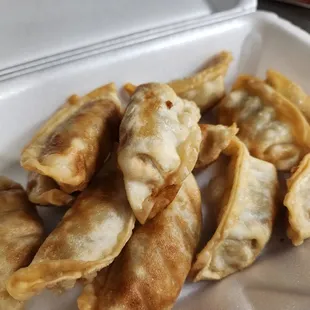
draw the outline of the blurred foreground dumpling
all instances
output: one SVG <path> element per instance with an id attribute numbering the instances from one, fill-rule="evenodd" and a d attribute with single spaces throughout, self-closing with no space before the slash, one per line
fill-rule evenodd
<path id="1" fill-rule="evenodd" d="M 171 309 L 181 290 L 190 269 L 200 236 L 201 228 L 201 205 L 200 192 L 194 178 L 191 174 L 185 181 L 173 202 L 154 218 L 150 220 L 145 224 L 136 228 L 131 238 L 118 258 L 107 268 L 99 273 L 92 283 L 86 286 L 78 301 L 79 310 L 116 309 L 134 310 L 139 309 Z"/>
<path id="2" fill-rule="evenodd" d="M 218 106 L 217 110 L 219 122 L 225 125 L 231 125 L 235 122 L 239 129 L 238 136 L 246 145 L 250 151 L 251 155 L 274 164 L 280 170 L 289 170 L 297 164 L 310 149 L 310 127 L 306 119 L 297 107 L 278 93 L 271 87 L 257 78 L 249 76 L 240 76 L 233 87 L 232 92 L 226 96 Z"/>
<path id="3" fill-rule="evenodd" d="M 197 259 L 193 266 L 192 271 L 194 281 L 198 281 L 208 279 L 221 279 L 233 273 L 243 269 L 251 265 L 263 249 L 270 238 L 276 210 L 276 198 L 278 185 L 276 168 L 272 164 L 255 158 L 250 155 L 246 147 L 236 136 L 232 141 L 228 148 L 225 149 L 224 154 L 230 156 L 230 162 L 228 168 L 223 171 L 223 173 L 211 180 L 207 193 L 209 201 L 215 206 L 218 214 L 218 226 L 213 236 L 202 251 L 197 255 Z"/>
<path id="4" fill-rule="evenodd" d="M 287 181 L 287 185 L 288 189 L 284 200 L 284 204 L 288 210 L 288 215 L 289 225 L 287 233 L 288 237 L 292 240 L 292 242 L 295 246 L 302 244 L 304 240 L 310 237 L 310 168 L 310 154 L 307 154 L 303 159 L 296 170 L 292 175 Z"/>
<path id="5" fill-rule="evenodd" d="M 10 276 L 17 270 L 28 265 L 31 261 L 42 241 L 43 235 L 43 228 L 42 223 L 36 212 L 35 206 L 28 201 L 26 193 L 20 185 L 4 177 L 0 176 L 0 310 L 16 310 L 23 309 L 23 303 L 12 298 L 6 290 L 6 283 Z"/>
<path id="6" fill-rule="evenodd" d="M 31 264 L 27 267 L 19 270 L 9 279 L 7 286 L 9 293 L 18 300 L 26 300 L 38 293 L 45 288 L 53 288 L 61 290 L 73 287 L 76 281 L 81 278 L 91 281 L 98 271 L 110 264 L 119 254 L 131 235 L 135 222 L 135 218 L 127 201 L 123 183 L 122 175 L 118 172 L 106 174 L 96 178 L 88 188 L 80 194 L 58 225 L 47 238 L 39 249 Z"/>
<path id="7" fill-rule="evenodd" d="M 120 102 L 117 96 L 115 85 L 112 83 L 101 87 L 82 97 L 74 95 L 47 120 L 24 149 L 21 155 L 21 164 L 26 170 L 33 171 L 51 178 L 60 186 L 60 189 L 68 193 L 83 190 L 91 179 L 98 167 L 102 165 L 109 155 L 117 138 L 118 128 L 121 119 Z"/>
<path id="8" fill-rule="evenodd" d="M 168 205 L 175 197 L 183 182 L 193 169 L 197 161 L 201 140 L 201 131 L 198 124 L 200 117 L 199 109 L 194 102 L 179 98 L 169 86 L 165 84 L 150 83 L 139 86 L 134 93 L 126 110 L 120 126 L 120 143 L 118 151 L 118 163 L 123 173 L 128 200 L 138 221 L 143 224 L 148 219 L 153 217 Z"/>

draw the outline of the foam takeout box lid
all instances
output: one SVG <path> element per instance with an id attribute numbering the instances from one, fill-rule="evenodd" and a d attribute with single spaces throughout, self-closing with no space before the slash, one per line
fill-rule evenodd
<path id="1" fill-rule="evenodd" d="M 204 18 L 214 22 L 236 16 L 243 15 L 256 9 L 257 0 L 158 0 L 154 1 L 136 0 L 121 0 L 113 1 L 91 0 L 46 0 L 42 1 L 34 0 L 22 1 L 12 0 L 4 0 L 0 5 L 0 32 L 2 40 L 0 55 L 0 75 L 33 65 L 41 61 L 46 61 L 46 57 L 57 57 L 64 53 L 71 53 L 83 47 L 96 48 L 98 44 L 105 42 L 107 46 L 113 40 L 123 41 L 130 34 L 142 35 L 146 30 L 159 31 L 164 27 L 175 27 L 199 19 Z"/>

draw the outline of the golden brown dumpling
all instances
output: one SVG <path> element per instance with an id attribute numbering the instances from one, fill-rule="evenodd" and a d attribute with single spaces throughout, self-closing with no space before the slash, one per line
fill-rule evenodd
<path id="1" fill-rule="evenodd" d="M 202 113 L 211 108 L 223 98 L 225 94 L 224 78 L 228 69 L 229 65 L 232 60 L 232 56 L 230 52 L 223 51 L 215 56 L 208 64 L 205 69 L 194 75 L 181 80 L 177 80 L 173 81 L 168 84 L 176 92 L 178 96 L 185 99 L 192 100 L 197 104 L 200 109 Z"/>
<path id="2" fill-rule="evenodd" d="M 252 264 L 255 259 L 259 255 L 270 238 L 276 209 L 276 197 L 278 185 L 276 168 L 269 163 L 250 156 L 245 145 L 239 139 L 235 137 L 224 153 L 231 157 L 228 169 L 211 181 L 208 190 L 209 199 L 215 206 L 218 211 L 218 226 L 213 236 L 202 251 L 197 255 L 197 259 L 193 266 L 192 271 L 195 281 L 207 279 L 221 279 Z"/>
<path id="3" fill-rule="evenodd" d="M 45 288 L 67 289 L 73 287 L 77 279 L 83 278 L 89 280 L 93 278 L 97 272 L 111 263 L 118 255 L 130 237 L 135 223 L 135 218 L 127 201 L 121 173 L 116 172 L 100 176 L 84 191 L 78 197 L 71 208 L 67 212 L 62 220 L 55 229 L 47 238 L 38 251 L 31 264 L 26 268 L 18 270 L 8 281 L 7 288 L 10 294 L 18 300 L 25 300 L 38 293 Z"/>
<path id="4" fill-rule="evenodd" d="M 29 200 L 34 203 L 40 205 L 68 206 L 73 200 L 73 196 L 72 196 L 61 190 L 58 185 L 54 180 L 47 176 L 41 175 L 36 172 L 30 172 L 28 175 L 27 192 Z"/>
<path id="5" fill-rule="evenodd" d="M 143 224 L 149 218 L 154 217 L 157 213 L 170 204 L 176 195 L 182 183 L 193 169 L 197 160 L 201 141 L 201 133 L 198 123 L 200 116 L 199 110 L 194 102 L 179 98 L 171 88 L 164 84 L 151 83 L 139 86 L 133 96 L 127 108 L 120 126 L 120 143 L 118 151 L 118 163 L 123 173 L 128 200 L 139 222 Z"/>
<path id="6" fill-rule="evenodd" d="M 20 185 L 2 176 L 0 178 L 0 310 L 16 310 L 23 309 L 23 303 L 12 298 L 7 291 L 5 286 L 8 279 L 16 270 L 29 264 L 34 256 L 42 241 L 43 235 L 43 226 L 36 212 L 35 206 L 28 201 L 26 193 Z"/>
<path id="7" fill-rule="evenodd" d="M 309 122 L 310 120 L 310 97 L 305 93 L 301 87 L 280 73 L 276 71 L 272 70 L 268 70 L 267 75 L 266 82 L 271 86 L 278 92 L 289 100 L 299 108 Z"/>
<path id="8" fill-rule="evenodd" d="M 224 78 L 227 72 L 229 65 L 232 60 L 231 52 L 223 51 L 222 52 L 214 56 L 204 69 L 196 74 L 183 79 L 169 82 L 168 84 L 176 93 L 181 98 L 194 101 L 200 109 L 202 113 L 211 108 L 222 99 L 225 94 Z M 127 83 L 124 87 L 127 92 L 132 95 L 136 88 L 133 84 Z"/>
<path id="9" fill-rule="evenodd" d="M 136 228 L 131 238 L 120 255 L 111 266 L 99 273 L 92 284 L 87 285 L 78 300 L 79 310 L 114 309 L 151 309 L 171 309 L 181 289 L 189 271 L 200 236 L 201 226 L 201 207 L 200 192 L 194 178 L 191 174 L 185 181 L 177 196 L 171 204 L 154 218 L 143 225 Z"/>
<path id="10" fill-rule="evenodd" d="M 235 124 L 229 127 L 221 125 L 199 124 L 202 134 L 202 140 L 199 153 L 198 159 L 196 163 L 195 168 L 205 168 L 215 161 L 219 156 L 222 151 L 229 145 L 232 138 L 237 134 L 238 130 Z"/>
<path id="11" fill-rule="evenodd" d="M 111 83 L 95 90 L 81 98 L 75 95 L 70 97 L 68 101 L 59 109 L 50 118 L 40 129 L 24 149 L 21 155 L 21 165 L 27 170 L 33 171 L 50 177 L 57 182 L 62 190 L 68 193 L 81 190 L 85 188 L 98 167 L 102 164 L 109 155 L 115 142 L 121 117 L 120 110 L 120 102 L 117 96 L 115 85 Z"/>
<path id="12" fill-rule="evenodd" d="M 280 170 L 289 170 L 298 163 L 303 156 L 309 151 L 310 141 L 310 127 L 305 118 L 297 107 L 278 93 L 271 87 L 262 81 L 254 77 L 248 76 L 241 76 L 234 85 L 231 93 L 225 97 L 219 105 L 217 111 L 220 124 L 230 125 L 235 122 L 239 129 L 238 136 L 246 145 L 253 156 L 272 163 Z"/>
<path id="13" fill-rule="evenodd" d="M 310 237 L 310 220 L 309 216 L 310 212 L 310 154 L 307 154 L 303 159 L 296 170 L 292 175 L 287 181 L 288 192 L 287 193 L 284 200 L 284 204 L 288 210 L 288 215 L 289 225 L 287 233 L 288 237 L 292 240 L 292 242 L 295 246 L 302 244 L 304 240 Z"/>

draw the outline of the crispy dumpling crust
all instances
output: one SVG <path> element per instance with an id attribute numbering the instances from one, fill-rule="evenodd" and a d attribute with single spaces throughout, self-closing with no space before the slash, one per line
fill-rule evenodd
<path id="1" fill-rule="evenodd" d="M 224 82 L 224 78 L 227 72 L 229 65 L 232 60 L 231 52 L 223 51 L 214 56 L 204 69 L 196 74 L 183 79 L 171 81 L 168 84 L 176 93 L 181 98 L 194 101 L 200 109 L 202 113 L 211 108 L 223 98 L 225 94 Z M 135 92 L 136 86 L 128 82 L 124 87 L 124 88 L 130 96 Z"/>
<path id="2" fill-rule="evenodd" d="M 201 114 L 195 103 L 178 97 L 170 87 L 164 84 L 151 83 L 139 86 L 133 96 L 126 110 L 120 126 L 120 143 L 118 151 L 118 163 L 123 173 L 128 200 L 139 222 L 143 224 L 147 219 L 152 218 L 173 200 L 185 179 L 192 171 L 197 160 L 201 141 L 201 133 L 198 123 Z"/>
<path id="3" fill-rule="evenodd" d="M 115 85 L 112 83 L 101 87 L 82 97 L 74 95 L 70 97 L 66 103 L 56 111 L 46 123 L 42 126 L 22 152 L 21 157 L 21 165 L 27 170 L 36 172 L 40 174 L 48 176 L 56 181 L 62 190 L 68 193 L 81 190 L 85 188 L 98 167 L 100 167 L 109 155 L 117 138 L 118 127 L 121 119 L 120 102 L 117 96 Z"/>
<path id="4" fill-rule="evenodd" d="M 232 138 L 237 134 L 238 130 L 235 124 L 229 127 L 221 125 L 199 124 L 202 134 L 202 140 L 199 153 L 198 159 L 194 168 L 199 169 L 206 168 L 216 160 L 222 152 L 230 143 Z"/>
<path id="5" fill-rule="evenodd" d="M 28 174 L 27 191 L 28 197 L 31 202 L 40 205 L 65 206 L 69 205 L 73 201 L 73 197 L 60 189 L 58 185 L 54 180 L 47 176 L 41 175 L 36 172 L 31 172 Z"/>
<path id="6" fill-rule="evenodd" d="M 307 95 L 301 87 L 280 73 L 276 71 L 272 70 L 268 70 L 267 73 L 266 82 L 271 86 L 279 93 L 285 97 L 291 102 L 297 106 L 309 122 L 310 120 L 310 96 Z"/>
<path id="7" fill-rule="evenodd" d="M 220 124 L 229 125 L 235 122 L 239 129 L 238 136 L 246 145 L 253 156 L 271 162 L 280 170 L 289 170 L 300 161 L 301 158 L 309 151 L 310 141 L 310 127 L 305 118 L 297 107 L 278 93 L 271 87 L 257 78 L 249 76 L 241 76 L 236 82 L 232 89 L 232 92 L 225 97 L 219 105 L 217 111 Z"/>
<path id="8" fill-rule="evenodd" d="M 0 176 L 0 310 L 19 310 L 24 308 L 23 303 L 12 298 L 6 290 L 6 282 L 13 273 L 20 268 L 28 265 L 31 261 L 42 241 L 43 235 L 43 226 L 36 212 L 35 206 L 28 201 L 26 193 L 20 185 L 4 177 Z"/>
<path id="9" fill-rule="evenodd" d="M 107 175 L 101 175 L 83 192 L 79 196 L 56 228 L 47 238 L 40 248 L 31 264 L 26 268 L 18 270 L 8 281 L 7 288 L 11 295 L 18 300 L 26 300 L 46 288 L 66 289 L 74 286 L 76 280 L 82 278 L 90 280 L 95 276 L 97 272 L 111 263 L 118 255 L 130 237 L 135 223 L 135 218 L 127 201 L 121 174 L 117 172 Z"/>
<path id="10" fill-rule="evenodd" d="M 235 137 L 224 153 L 232 158 L 227 171 L 226 169 L 224 174 L 214 178 L 211 182 L 208 190 L 209 200 L 216 204 L 218 212 L 218 226 L 213 236 L 202 251 L 197 255 L 197 259 L 192 268 L 192 273 L 195 282 L 206 279 L 221 279 L 235 272 L 250 266 L 260 253 L 270 238 L 276 210 L 276 196 L 278 187 L 277 174 L 275 167 L 271 164 L 250 156 L 245 145 L 239 139 Z"/>
<path id="11" fill-rule="evenodd" d="M 310 154 L 307 154 L 299 164 L 297 169 L 287 181 L 287 185 L 288 189 L 284 200 L 284 204 L 288 210 L 288 214 L 289 226 L 287 232 L 288 237 L 292 240 L 292 243 L 296 246 L 302 244 L 304 240 L 310 237 L 310 221 L 309 217 L 310 211 Z"/>
<path id="12" fill-rule="evenodd" d="M 181 289 L 189 271 L 194 254 L 200 237 L 201 225 L 201 205 L 200 192 L 194 178 L 191 174 L 185 181 L 177 196 L 171 204 L 154 218 L 142 226 L 140 225 L 136 228 L 131 238 L 120 255 L 113 264 L 98 274 L 92 284 L 87 285 L 78 300 L 79 310 L 116 309 L 132 309 L 136 310 L 151 309 L 171 309 Z"/>

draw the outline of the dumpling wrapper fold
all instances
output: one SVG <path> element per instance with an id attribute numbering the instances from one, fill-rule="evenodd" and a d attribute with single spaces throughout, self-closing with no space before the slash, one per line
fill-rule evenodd
<path id="1" fill-rule="evenodd" d="M 36 172 L 31 172 L 28 174 L 27 191 L 28 197 L 31 202 L 40 205 L 44 206 L 48 205 L 57 206 L 66 206 L 70 205 L 74 198 L 70 195 L 60 189 L 58 185 L 54 180 L 47 176 L 41 175 Z"/>
<path id="2" fill-rule="evenodd" d="M 305 117 L 310 123 L 310 96 L 306 94 L 302 88 L 297 84 L 290 80 L 279 72 L 272 70 L 267 71 L 266 83 L 272 87 L 279 93 L 285 97 L 298 107 Z"/>
<path id="3" fill-rule="evenodd" d="M 31 264 L 26 268 L 21 269 L 14 273 L 8 281 L 7 288 L 10 294 L 18 300 L 26 300 L 38 293 L 45 288 L 53 288 L 61 290 L 73 287 L 76 281 L 81 278 L 91 281 L 98 271 L 110 264 L 119 254 L 131 235 L 135 222 L 135 218 L 127 201 L 123 183 L 122 176 L 119 172 L 110 173 L 96 178 L 89 187 L 78 196 L 73 205 L 66 213 L 64 217 L 55 229 L 47 238 L 38 251 Z"/>
<path id="4" fill-rule="evenodd" d="M 191 76 L 182 79 L 169 82 L 168 84 L 176 93 L 180 98 L 191 100 L 195 102 L 203 113 L 210 109 L 224 97 L 225 93 L 224 77 L 232 60 L 232 56 L 230 52 L 222 51 L 211 59 L 203 70 Z M 130 83 L 128 83 L 123 86 L 127 92 L 132 95 L 136 88 L 136 86 Z"/>
<path id="5" fill-rule="evenodd" d="M 198 254 L 191 273 L 195 281 L 206 280 L 216 280 L 221 279 L 233 273 L 243 269 L 251 265 L 264 248 L 271 235 L 276 209 L 277 192 L 278 188 L 277 172 L 274 166 L 269 163 L 250 156 L 245 145 L 235 136 L 228 148 L 225 149 L 224 154 L 231 157 L 228 169 L 211 181 L 207 190 L 208 198 L 215 205 L 218 215 L 218 226 L 213 236 L 202 251 Z"/>
<path id="6" fill-rule="evenodd" d="M 13 299 L 6 290 L 6 283 L 9 278 L 16 270 L 29 264 L 43 240 L 43 226 L 41 221 L 37 214 L 35 207 L 29 202 L 25 191 L 21 186 L 5 177 L 0 176 L 0 310 L 19 310 L 24 308 L 24 303 Z"/>
<path id="7" fill-rule="evenodd" d="M 235 122 L 239 129 L 238 136 L 246 145 L 250 151 L 251 155 L 274 164 L 278 170 L 289 170 L 297 164 L 309 150 L 310 144 L 310 127 L 306 119 L 297 107 L 267 84 L 257 78 L 249 76 L 240 76 L 234 85 L 231 93 L 226 96 L 217 107 L 218 118 L 220 123 L 226 125 L 231 125 Z"/>
<path id="8" fill-rule="evenodd" d="M 235 124 L 229 127 L 221 125 L 199 124 L 202 134 L 202 139 L 198 159 L 194 168 L 199 169 L 206 168 L 216 160 L 222 152 L 230 143 L 232 138 L 238 133 L 238 129 Z"/>
<path id="9" fill-rule="evenodd" d="M 288 210 L 288 214 L 289 226 L 287 232 L 288 237 L 292 240 L 292 243 L 296 246 L 302 244 L 304 240 L 310 237 L 310 168 L 310 154 L 307 154 L 299 164 L 297 169 L 293 173 L 291 177 L 287 181 L 287 193 L 284 200 L 284 204 Z"/>
<path id="10" fill-rule="evenodd" d="M 152 218 L 159 212 L 172 202 L 186 177 L 191 173 L 197 161 L 201 140 L 201 131 L 198 124 L 200 117 L 199 110 L 194 102 L 179 98 L 171 88 L 165 84 L 152 83 L 139 86 L 133 96 L 126 110 L 120 126 L 120 142 L 118 152 L 118 163 L 124 175 L 124 181 L 128 199 L 134 213 L 139 222 L 143 224 L 147 219 Z"/>
<path id="11" fill-rule="evenodd" d="M 102 165 L 112 151 L 113 145 L 117 138 L 118 129 L 121 117 L 120 109 L 121 105 L 117 95 L 115 85 L 112 83 L 101 87 L 82 97 L 75 95 L 71 96 L 66 103 L 57 110 L 44 124 L 34 136 L 22 152 L 20 161 L 23 168 L 49 177 L 59 184 L 61 190 L 70 193 L 83 190 L 87 185 L 97 169 Z"/>
<path id="12" fill-rule="evenodd" d="M 136 228 L 131 238 L 120 255 L 111 266 L 100 272 L 91 284 L 87 285 L 78 300 L 79 310 L 116 309 L 171 309 L 181 290 L 190 269 L 200 236 L 201 228 L 201 204 L 200 191 L 194 178 L 191 174 L 184 182 L 182 187 L 172 203 L 154 218 L 142 226 L 140 225 Z"/>

